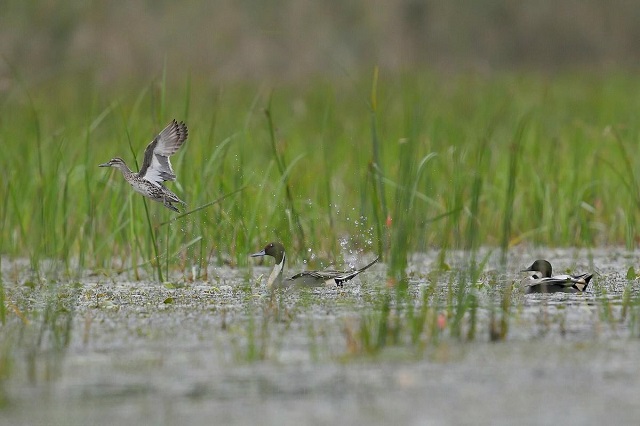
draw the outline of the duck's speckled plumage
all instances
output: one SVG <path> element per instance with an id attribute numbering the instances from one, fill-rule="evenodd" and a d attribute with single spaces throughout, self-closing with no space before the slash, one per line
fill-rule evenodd
<path id="1" fill-rule="evenodd" d="M 177 212 L 180 212 L 172 203 L 185 204 L 178 196 L 164 186 L 163 181 L 176 181 L 176 176 L 172 168 L 169 157 L 174 154 L 184 143 L 188 136 L 188 130 L 184 122 L 177 122 L 175 119 L 156 136 L 146 147 L 142 167 L 138 173 L 132 172 L 122 158 L 116 157 L 106 163 L 100 164 L 99 167 L 116 167 L 122 172 L 123 176 L 133 189 L 151 200 L 163 203 L 165 207 Z"/>

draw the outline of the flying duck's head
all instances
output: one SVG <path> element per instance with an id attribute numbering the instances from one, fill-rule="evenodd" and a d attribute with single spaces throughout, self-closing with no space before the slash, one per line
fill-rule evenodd
<path id="1" fill-rule="evenodd" d="M 99 167 L 110 167 L 125 168 L 127 167 L 125 161 L 118 157 L 116 157 L 105 163 L 99 165 Z"/>

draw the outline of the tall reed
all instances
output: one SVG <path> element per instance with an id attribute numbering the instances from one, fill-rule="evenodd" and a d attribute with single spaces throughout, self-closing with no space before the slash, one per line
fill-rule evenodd
<path id="1" fill-rule="evenodd" d="M 304 252 L 307 244 L 305 237 L 304 229 L 301 223 L 299 215 L 296 208 L 291 187 L 289 181 L 289 177 L 288 168 L 284 154 L 279 152 L 277 145 L 271 107 L 271 98 L 270 98 L 268 107 L 265 109 L 265 113 L 267 120 L 272 152 L 282 179 L 285 189 L 286 199 L 288 204 L 288 208 L 293 222 L 295 226 L 296 234 L 298 238 L 297 245 L 299 250 Z"/>
<path id="2" fill-rule="evenodd" d="M 3 148 L 0 165 L 6 178 L 0 181 L 4 223 L 0 230 L 0 253 L 28 258 L 35 272 L 46 258 L 62 262 L 66 269 L 98 268 L 109 272 L 127 270 L 134 279 L 153 274 L 157 280 L 185 265 L 168 257 L 201 236 L 194 262 L 247 263 L 246 255 L 276 237 L 292 245 L 291 262 L 309 256 L 308 246 L 323 256 L 335 257 L 336 241 L 348 241 L 355 247 L 372 247 L 388 260 L 392 279 L 401 281 L 405 253 L 432 249 L 499 247 L 504 251 L 516 243 L 559 245 L 635 244 L 638 160 L 630 154 L 629 143 L 637 126 L 627 106 L 633 104 L 630 95 L 640 84 L 628 76 L 593 79 L 529 76 L 476 77 L 409 74 L 399 83 L 374 71 L 374 76 L 356 77 L 356 84 L 337 81 L 279 85 L 270 92 L 249 82 L 216 86 L 195 76 L 173 82 L 166 75 L 138 87 L 134 84 L 107 91 L 88 78 L 69 80 L 59 76 L 33 90 L 31 84 L 16 85 L 0 104 L 0 137 Z M 160 204 L 146 202 L 112 174 L 97 168 L 98 164 L 121 153 L 122 142 L 129 146 L 132 160 L 145 148 L 150 130 L 188 114 L 189 142 L 174 160 L 178 181 L 172 185 L 185 194 L 190 211 L 245 186 L 246 190 L 178 222 L 174 228 L 156 226 L 174 217 Z"/>

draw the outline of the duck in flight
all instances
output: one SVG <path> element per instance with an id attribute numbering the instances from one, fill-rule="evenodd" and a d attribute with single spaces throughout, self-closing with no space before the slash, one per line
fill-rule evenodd
<path id="1" fill-rule="evenodd" d="M 250 255 L 253 257 L 271 256 L 277 261 L 268 279 L 267 284 L 267 288 L 278 287 L 298 286 L 309 287 L 325 286 L 330 287 L 342 287 L 344 283 L 354 278 L 359 274 L 369 268 L 379 260 L 379 256 L 364 267 L 350 271 L 323 270 L 321 271 L 306 271 L 296 274 L 289 278 L 283 279 L 283 272 L 286 258 L 284 246 L 278 242 L 271 242 L 265 246 L 265 248 L 259 252 Z"/>
<path id="2" fill-rule="evenodd" d="M 169 157 L 177 152 L 187 139 L 188 135 L 187 127 L 184 122 L 178 122 L 174 119 L 171 123 L 160 132 L 146 147 L 142 167 L 138 173 L 132 172 L 123 160 L 117 157 L 106 163 L 100 164 L 99 167 L 116 167 L 121 171 L 126 181 L 131 185 L 133 189 L 151 200 L 163 203 L 164 206 L 176 212 L 180 212 L 172 203 L 186 204 L 178 196 L 164 186 L 163 181 L 176 181 L 176 176 L 171 165 Z"/>

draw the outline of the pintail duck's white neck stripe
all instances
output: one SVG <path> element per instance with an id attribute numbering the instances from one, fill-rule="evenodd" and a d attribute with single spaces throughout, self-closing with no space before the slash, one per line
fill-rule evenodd
<path id="1" fill-rule="evenodd" d="M 271 273 L 267 282 L 267 287 L 270 288 L 276 283 L 276 280 L 279 285 L 282 281 L 283 272 L 286 259 L 286 255 L 287 254 L 283 253 L 281 262 L 276 264 L 273 269 Z"/>

